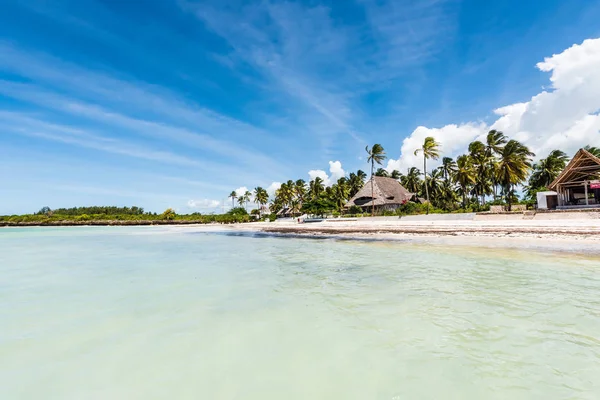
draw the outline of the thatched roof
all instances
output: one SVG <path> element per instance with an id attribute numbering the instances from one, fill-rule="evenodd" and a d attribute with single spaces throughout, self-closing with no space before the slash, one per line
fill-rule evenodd
<path id="1" fill-rule="evenodd" d="M 584 181 L 592 179 L 600 179 L 600 159 L 584 149 L 580 149 L 557 178 L 549 185 L 549 189 L 554 190 L 560 185 L 571 184 L 577 184 L 581 185 Z"/>
<path id="2" fill-rule="evenodd" d="M 349 207 L 356 205 L 363 207 L 370 206 L 374 203 L 375 206 L 399 204 L 410 201 L 413 195 L 396 180 L 392 178 L 385 177 L 373 176 L 373 194 L 374 200 L 372 203 L 371 181 L 368 181 L 358 193 L 349 200 L 345 207 Z"/>

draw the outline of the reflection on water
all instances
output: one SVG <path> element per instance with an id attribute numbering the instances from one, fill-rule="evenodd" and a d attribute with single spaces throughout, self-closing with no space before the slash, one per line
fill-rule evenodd
<path id="1" fill-rule="evenodd" d="M 287 239 L 241 235 L 192 234 L 147 228 L 0 229 L 0 399 L 146 399 L 150 398 L 205 399 L 402 399 L 415 398 L 500 399 L 563 398 L 594 399 L 600 398 L 600 264 L 597 258 L 516 250 L 440 246 L 432 244 Z"/>

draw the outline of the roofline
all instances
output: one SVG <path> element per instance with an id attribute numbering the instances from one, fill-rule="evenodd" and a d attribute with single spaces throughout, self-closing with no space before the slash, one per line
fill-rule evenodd
<path id="1" fill-rule="evenodd" d="M 563 177 L 570 169 L 570 165 L 574 162 L 577 157 L 586 156 L 593 160 L 600 166 L 600 159 L 588 151 L 581 147 L 565 167 L 563 170 L 547 188 L 552 190 L 556 188 L 560 181 Z"/>

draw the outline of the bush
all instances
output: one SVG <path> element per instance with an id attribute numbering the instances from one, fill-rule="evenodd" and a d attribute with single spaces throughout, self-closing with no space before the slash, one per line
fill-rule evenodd
<path id="1" fill-rule="evenodd" d="M 171 208 L 170 207 L 161 214 L 161 218 L 167 220 L 174 220 L 177 215 L 173 209 Z"/>
<path id="2" fill-rule="evenodd" d="M 363 213 L 362 208 L 356 205 L 352 205 L 348 210 L 349 214 L 354 214 L 354 215 L 358 214 L 362 214 Z"/>

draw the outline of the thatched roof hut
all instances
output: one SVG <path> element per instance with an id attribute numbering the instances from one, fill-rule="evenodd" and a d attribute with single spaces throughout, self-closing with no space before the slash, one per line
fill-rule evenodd
<path id="1" fill-rule="evenodd" d="M 345 207 L 358 206 L 364 208 L 369 208 L 374 204 L 377 209 L 394 209 L 411 200 L 414 195 L 406 189 L 395 179 L 387 177 L 373 176 L 373 195 L 371 189 L 371 180 L 366 183 L 359 192 L 349 200 Z"/>
<path id="2" fill-rule="evenodd" d="M 557 178 L 549 185 L 549 189 L 558 192 L 558 208 L 571 208 L 596 207 L 600 204 L 600 159 L 584 149 L 580 149 Z"/>

